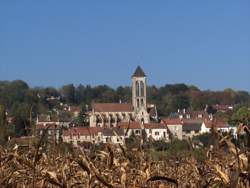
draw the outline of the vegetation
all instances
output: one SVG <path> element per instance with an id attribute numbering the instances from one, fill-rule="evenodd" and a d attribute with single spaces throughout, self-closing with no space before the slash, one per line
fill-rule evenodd
<path id="1" fill-rule="evenodd" d="M 152 142 L 150 147 L 143 147 L 143 141 L 135 142 L 131 147 L 119 145 L 106 144 L 98 147 L 90 147 L 89 149 L 73 148 L 69 145 L 51 148 L 51 150 L 45 150 L 46 144 L 44 137 L 27 151 L 17 145 L 6 147 L 7 148 L 0 147 L 0 187 L 38 187 L 64 188 L 73 187 L 109 187 L 107 188 L 146 187 L 150 188 L 159 187 L 223 187 L 239 187 L 246 188 L 250 186 L 249 176 L 250 174 L 249 158 L 250 160 L 249 145 L 245 145 L 241 148 L 234 144 L 230 135 L 223 135 L 216 131 L 213 132 L 215 140 L 214 147 L 208 147 L 198 150 L 195 149 L 193 141 L 181 141 L 175 140 L 169 144 L 161 142 Z M 245 137 L 250 138 L 249 130 L 244 127 L 240 126 L 238 132 L 242 129 L 246 132 Z M 157 159 L 155 159 L 155 153 L 151 153 L 152 149 L 157 152 L 161 152 L 162 156 L 158 153 Z M 163 151 L 170 152 L 170 156 L 164 155 Z M 183 150 L 182 155 L 179 153 Z"/>
<path id="2" fill-rule="evenodd" d="M 131 87 L 119 87 L 115 89 L 105 85 L 93 87 L 89 85 L 83 86 L 84 85 L 74 86 L 73 84 L 69 84 L 57 89 L 51 87 L 41 88 L 37 87 L 33 88 L 29 87 L 28 84 L 20 80 L 10 82 L 8 81 L 0 81 L 0 105 L 7 111 L 9 116 L 14 117 L 14 120 L 12 128 L 17 136 L 26 135 L 31 126 L 31 119 L 36 117 L 37 113 L 45 113 L 59 111 L 63 109 L 62 104 L 85 106 L 81 114 L 85 114 L 86 106 L 90 108 L 92 102 L 131 102 Z M 244 91 L 235 91 L 231 89 L 227 89 L 223 91 L 202 91 L 194 86 L 188 86 L 184 84 L 176 84 L 172 85 L 167 85 L 160 87 L 152 86 L 148 86 L 148 103 L 156 104 L 159 116 L 168 116 L 171 112 L 175 112 L 179 109 L 188 108 L 195 110 L 203 110 L 206 105 L 225 104 L 234 105 L 236 110 L 234 115 L 232 117 L 232 113 L 217 113 L 219 115 L 235 124 L 239 123 L 239 118 L 243 118 L 241 114 L 246 114 L 247 110 L 249 114 L 250 100 L 250 96 L 248 92 Z M 86 118 L 79 117 L 76 122 L 86 123 Z M 214 109 L 208 108 L 211 113 L 215 113 Z"/>

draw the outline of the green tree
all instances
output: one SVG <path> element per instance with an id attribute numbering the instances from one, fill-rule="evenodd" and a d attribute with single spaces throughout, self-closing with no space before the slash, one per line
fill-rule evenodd
<path id="1" fill-rule="evenodd" d="M 73 84 L 69 84 L 64 86 L 61 88 L 61 94 L 64 98 L 66 101 L 66 102 L 71 104 L 75 103 L 75 88 Z"/>
<path id="2" fill-rule="evenodd" d="M 88 126 L 89 125 L 89 121 L 86 107 L 87 106 L 83 105 L 79 114 L 78 115 L 77 120 L 77 124 L 83 126 Z"/>
<path id="3" fill-rule="evenodd" d="M 14 123 L 16 136 L 21 136 L 26 135 L 28 130 L 29 130 L 30 126 L 30 122 L 29 121 L 31 108 L 32 107 L 25 103 L 15 103 L 13 107 L 13 110 L 12 114 L 14 118 Z"/>
<path id="4" fill-rule="evenodd" d="M 7 125 L 6 118 L 5 109 L 3 105 L 0 105 L 0 144 L 6 143 L 5 142 L 7 138 L 7 130 L 6 130 L 7 128 L 6 123 Z"/>
<path id="5" fill-rule="evenodd" d="M 247 125 L 249 125 L 250 121 L 250 110 L 246 107 L 245 106 L 240 108 L 233 114 L 232 119 L 232 120 L 234 124 L 243 123 Z"/>

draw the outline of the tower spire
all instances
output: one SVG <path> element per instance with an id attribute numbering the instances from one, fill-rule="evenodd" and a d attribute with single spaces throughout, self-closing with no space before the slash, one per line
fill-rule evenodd
<path id="1" fill-rule="evenodd" d="M 134 77 L 146 77 L 146 75 L 140 66 L 138 65 L 133 75 L 131 76 Z"/>

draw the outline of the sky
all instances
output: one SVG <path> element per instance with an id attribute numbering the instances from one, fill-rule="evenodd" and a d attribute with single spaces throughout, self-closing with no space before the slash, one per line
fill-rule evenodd
<path id="1" fill-rule="evenodd" d="M 27 0 L 23 1 L 17 0 L 11 1 L 0 1 L 0 80 L 11 80 L 22 79 L 32 86 L 50 86 L 59 87 L 68 83 L 97 85 L 104 84 L 114 87 L 131 84 L 131 76 L 138 64 L 142 67 L 147 75 L 148 83 L 152 85 L 161 86 L 166 84 L 183 83 L 190 85 L 195 85 L 204 90 L 222 90 L 226 88 L 250 91 L 250 0 L 211 0 L 207 1 L 195 0 L 161 0 L 157 1 L 141 0 L 118 1 L 114 0 L 98 1 L 94 0 L 88 1 L 79 1 L 49 0 L 37 1 Z"/>

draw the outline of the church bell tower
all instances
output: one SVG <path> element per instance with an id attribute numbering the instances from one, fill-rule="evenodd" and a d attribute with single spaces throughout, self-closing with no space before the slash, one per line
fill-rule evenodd
<path id="1" fill-rule="evenodd" d="M 146 79 L 146 75 L 140 66 L 138 66 L 132 76 L 132 103 L 135 113 L 136 113 L 139 120 L 144 122 L 147 123 L 149 118 L 148 119 L 147 106 L 147 100 L 146 86 L 147 88 Z"/>

